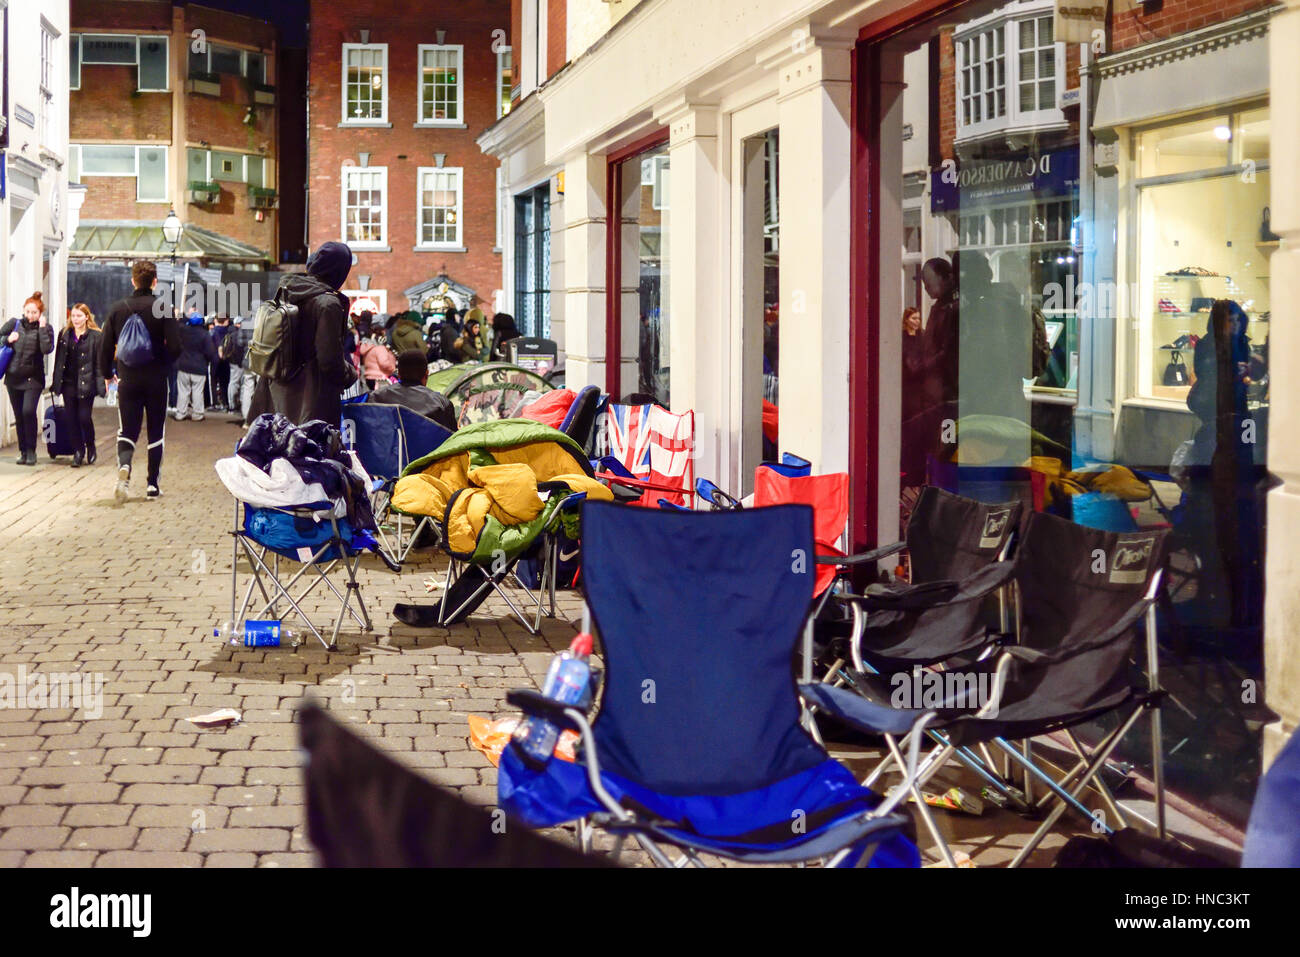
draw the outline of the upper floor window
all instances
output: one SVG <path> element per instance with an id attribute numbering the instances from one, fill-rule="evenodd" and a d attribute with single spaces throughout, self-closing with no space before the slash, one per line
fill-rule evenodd
<path id="1" fill-rule="evenodd" d="M 461 80 L 463 61 L 463 45 L 429 45 L 419 45 L 420 75 L 420 102 L 419 123 L 463 125 L 463 87 Z"/>
<path id="2" fill-rule="evenodd" d="M 1058 105 L 1058 93 L 1063 85 L 1064 44 L 1054 41 L 1051 3 L 1036 2 L 1006 7 L 969 25 L 954 35 L 957 139 L 967 139 L 1007 130 L 1065 123 Z"/>
<path id="3" fill-rule="evenodd" d="M 509 114 L 511 107 L 514 82 L 513 54 L 512 48 L 507 46 L 499 49 L 497 53 L 498 101 L 497 118 Z"/>
<path id="4" fill-rule="evenodd" d="M 69 150 L 69 181 L 80 182 L 91 177 L 132 177 L 136 178 L 137 202 L 168 203 L 167 147 L 146 145 L 84 145 L 72 144 Z"/>
<path id="5" fill-rule="evenodd" d="M 266 56 L 259 51 L 247 50 L 214 43 L 205 43 L 202 52 L 196 52 L 191 48 L 189 55 L 188 67 L 190 76 L 197 74 L 225 74 L 248 78 L 256 83 L 266 83 Z"/>
<path id="6" fill-rule="evenodd" d="M 362 45 L 344 43 L 343 48 L 343 66 L 344 106 L 342 122 L 361 124 L 387 122 L 387 44 Z"/>
<path id="7" fill-rule="evenodd" d="M 169 39 L 166 35 L 82 34 L 70 37 L 70 55 L 69 78 L 71 89 L 81 89 L 82 66 L 100 65 L 134 65 L 137 70 L 137 92 L 168 91 L 170 71 L 169 56 Z"/>
<path id="8" fill-rule="evenodd" d="M 51 128 L 53 124 L 54 100 L 53 87 L 55 46 L 58 33 L 42 17 L 41 30 L 40 73 L 39 90 L 39 133 L 40 143 L 48 145 L 51 141 Z"/>
<path id="9" fill-rule="evenodd" d="M 243 182 L 253 187 L 263 187 L 265 183 L 265 158 L 257 155 L 234 152 L 187 148 L 187 180 L 192 183 L 227 182 Z"/>

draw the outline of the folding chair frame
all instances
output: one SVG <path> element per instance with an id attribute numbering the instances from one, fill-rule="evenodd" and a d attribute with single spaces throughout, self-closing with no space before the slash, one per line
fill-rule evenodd
<path id="1" fill-rule="evenodd" d="M 1025 809 L 1042 808 L 1053 798 L 1058 801 L 1009 866 L 1020 867 L 1066 811 L 1072 808 L 1110 835 L 1115 831 L 1081 802 L 1079 797 L 1091 783 L 1122 826 L 1127 825 L 1128 817 L 1104 782 L 1097 776 L 1118 744 L 1146 710 L 1150 713 L 1152 745 L 1153 784 L 1156 798 L 1156 830 L 1161 840 L 1167 836 L 1160 707 L 1164 695 L 1159 683 L 1156 603 L 1162 581 L 1162 570 L 1155 571 L 1143 600 L 1147 605 L 1145 613 L 1147 672 L 1147 691 L 1115 728 L 1088 753 L 1071 729 L 1067 729 L 1068 738 L 1079 760 L 1058 782 L 1033 761 L 1027 740 L 1022 751 L 1000 736 L 991 740 L 1007 759 L 1024 769 L 1027 780 L 1038 780 L 1048 791 L 1035 805 L 1031 794 L 1017 794 L 1006 779 L 994 772 L 994 764 L 986 746 L 981 745 L 983 760 L 968 747 L 953 744 L 938 727 L 924 732 L 938 743 L 922 762 L 916 788 L 923 786 L 952 756 Z M 1006 650 L 999 659 L 998 672 L 990 702 L 974 715 L 978 717 L 995 714 L 1005 687 L 1005 672 L 1014 653 Z M 923 801 L 917 806 L 945 861 L 952 867 L 952 856 Z M 869 786 L 897 760 L 893 753 L 882 760 L 862 784 Z"/>
<path id="2" fill-rule="evenodd" d="M 271 566 L 266 563 L 267 547 L 254 544 L 240 526 L 240 501 L 235 499 L 232 562 L 231 618 L 238 623 L 248 616 L 253 599 L 253 588 L 257 588 L 265 603 L 255 615 L 280 618 L 278 607 L 281 600 L 287 603 L 326 650 L 337 651 L 339 635 L 345 615 L 350 615 L 366 634 L 374 629 L 364 602 L 356 575 L 363 552 L 353 551 L 343 539 L 333 510 L 327 513 L 334 534 L 332 539 L 320 545 L 288 582 L 281 582 L 279 575 L 280 554 L 275 553 Z M 328 643 L 300 605 L 322 581 L 341 603 Z M 241 545 L 250 565 L 251 574 L 242 602 L 238 601 L 238 566 Z M 344 593 L 327 577 L 336 566 L 342 566 L 347 576 Z M 296 598 L 290 591 L 311 569 L 317 575 Z M 321 512 L 309 509 L 276 509 L 283 512 L 316 518 Z M 345 556 L 322 563 L 321 558 L 334 546 Z M 354 594 L 357 608 L 351 607 Z"/>

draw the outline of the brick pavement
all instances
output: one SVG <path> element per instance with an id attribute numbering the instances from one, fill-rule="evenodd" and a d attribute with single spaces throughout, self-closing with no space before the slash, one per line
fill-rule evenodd
<path id="1" fill-rule="evenodd" d="M 0 459 L 0 582 L 0 671 L 103 675 L 103 712 L 95 719 L 73 709 L 0 709 L 0 866 L 293 866 L 313 863 L 303 823 L 303 799 L 293 713 L 310 694 L 354 728 L 434 781 L 483 806 L 495 801 L 496 770 L 468 743 L 466 716 L 503 714 L 506 689 L 537 682 L 552 653 L 570 640 L 581 608 L 575 596 L 561 594 L 558 619 L 544 623 L 542 637 L 530 637 L 495 597 L 463 626 L 415 631 L 392 621 L 392 602 L 424 595 L 420 582 L 440 566 L 428 552 L 398 577 L 367 558 L 360 576 L 377 630 L 367 638 L 345 625 L 339 653 L 328 653 L 311 640 L 299 650 L 234 650 L 212 638 L 212 627 L 229 615 L 232 501 L 211 468 L 242 433 L 222 415 L 199 422 L 169 422 L 160 501 L 143 500 L 142 466 L 125 506 L 113 506 L 115 416 L 98 408 L 99 463 L 79 470 L 44 457 L 36 469 L 13 466 L 11 446 Z M 1017 817 L 1002 815 L 969 821 L 946 818 L 954 840 L 981 864 L 1005 861 L 1027 829 Z M 225 706 L 243 711 L 243 722 L 227 730 L 199 731 L 185 719 Z M 831 748 L 857 771 L 875 752 Z"/>

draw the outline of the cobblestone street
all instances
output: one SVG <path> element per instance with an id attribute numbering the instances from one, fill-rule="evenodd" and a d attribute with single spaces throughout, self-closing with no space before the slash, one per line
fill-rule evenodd
<path id="1" fill-rule="evenodd" d="M 327 653 L 311 638 L 297 650 L 233 650 L 212 637 L 212 628 L 229 615 L 232 500 L 211 468 L 242 433 L 221 414 L 199 422 L 168 422 L 160 501 L 145 501 L 142 462 L 125 506 L 113 505 L 115 417 L 109 409 L 96 410 L 99 462 L 74 470 L 64 458 L 24 470 L 7 453 L 0 468 L 0 494 L 6 503 L 0 523 L 7 544 L 0 562 L 0 670 L 103 674 L 103 714 L 96 719 L 72 710 L 0 709 L 0 865 L 191 866 L 309 865 L 313 860 L 305 836 L 294 710 L 308 693 L 407 763 L 479 805 L 495 800 L 495 769 L 468 743 L 466 715 L 503 713 L 505 689 L 527 683 L 572 636 L 577 600 L 564 594 L 558 620 L 543 623 L 544 637 L 531 637 L 515 621 L 495 617 L 491 605 L 454 630 L 408 630 L 390 617 L 392 603 L 425 595 L 421 582 L 438 567 L 429 551 L 398 577 L 368 557 L 359 576 L 377 630 L 368 637 L 345 625 L 338 653 Z M 186 719 L 228 706 L 243 712 L 243 722 L 228 730 L 199 731 Z"/>

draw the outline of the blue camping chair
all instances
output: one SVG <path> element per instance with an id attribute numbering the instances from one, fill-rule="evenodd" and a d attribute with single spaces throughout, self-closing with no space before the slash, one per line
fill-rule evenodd
<path id="1" fill-rule="evenodd" d="M 1300 734 L 1293 734 L 1261 781 L 1253 805 L 1246 834 L 1242 867 L 1293 868 L 1300 867 L 1300 818 L 1295 811 L 1300 796 Z"/>
<path id="2" fill-rule="evenodd" d="M 589 850 L 593 825 L 615 835 L 615 859 L 630 836 L 661 866 L 702 865 L 701 852 L 761 864 L 827 859 L 838 866 L 918 866 L 919 851 L 903 833 L 909 818 L 893 811 L 908 790 L 906 786 L 885 799 L 861 785 L 806 732 L 792 671 L 795 643 L 812 594 L 813 556 L 812 509 L 802 505 L 729 512 L 680 513 L 588 502 L 583 506 L 584 590 L 605 657 L 606 674 L 598 717 L 590 724 L 583 712 L 530 691 L 511 692 L 509 702 L 582 735 L 583 756 L 579 765 L 553 759 L 540 771 L 531 769 L 511 746 L 502 754 L 498 782 L 498 805 L 529 827 L 547 827 L 576 819 L 580 846 Z M 923 727 L 932 714 L 900 713 L 886 707 L 879 714 L 881 731 L 903 735 Z M 919 734 L 915 734 L 906 773 L 915 778 Z M 683 856 L 673 862 L 660 844 L 679 848 Z"/>
<path id="3" fill-rule="evenodd" d="M 345 446 L 353 450 L 372 480 L 371 499 L 384 547 L 401 562 L 405 562 L 413 546 L 426 529 L 437 530 L 428 516 L 409 516 L 412 527 L 409 536 L 405 534 L 406 516 L 391 509 L 389 505 L 393 484 L 409 464 L 439 447 L 452 433 L 431 420 L 405 407 L 366 401 L 362 398 L 344 403 L 342 415 L 342 432 Z M 395 543 L 388 542 L 384 532 L 385 525 L 395 525 Z"/>

